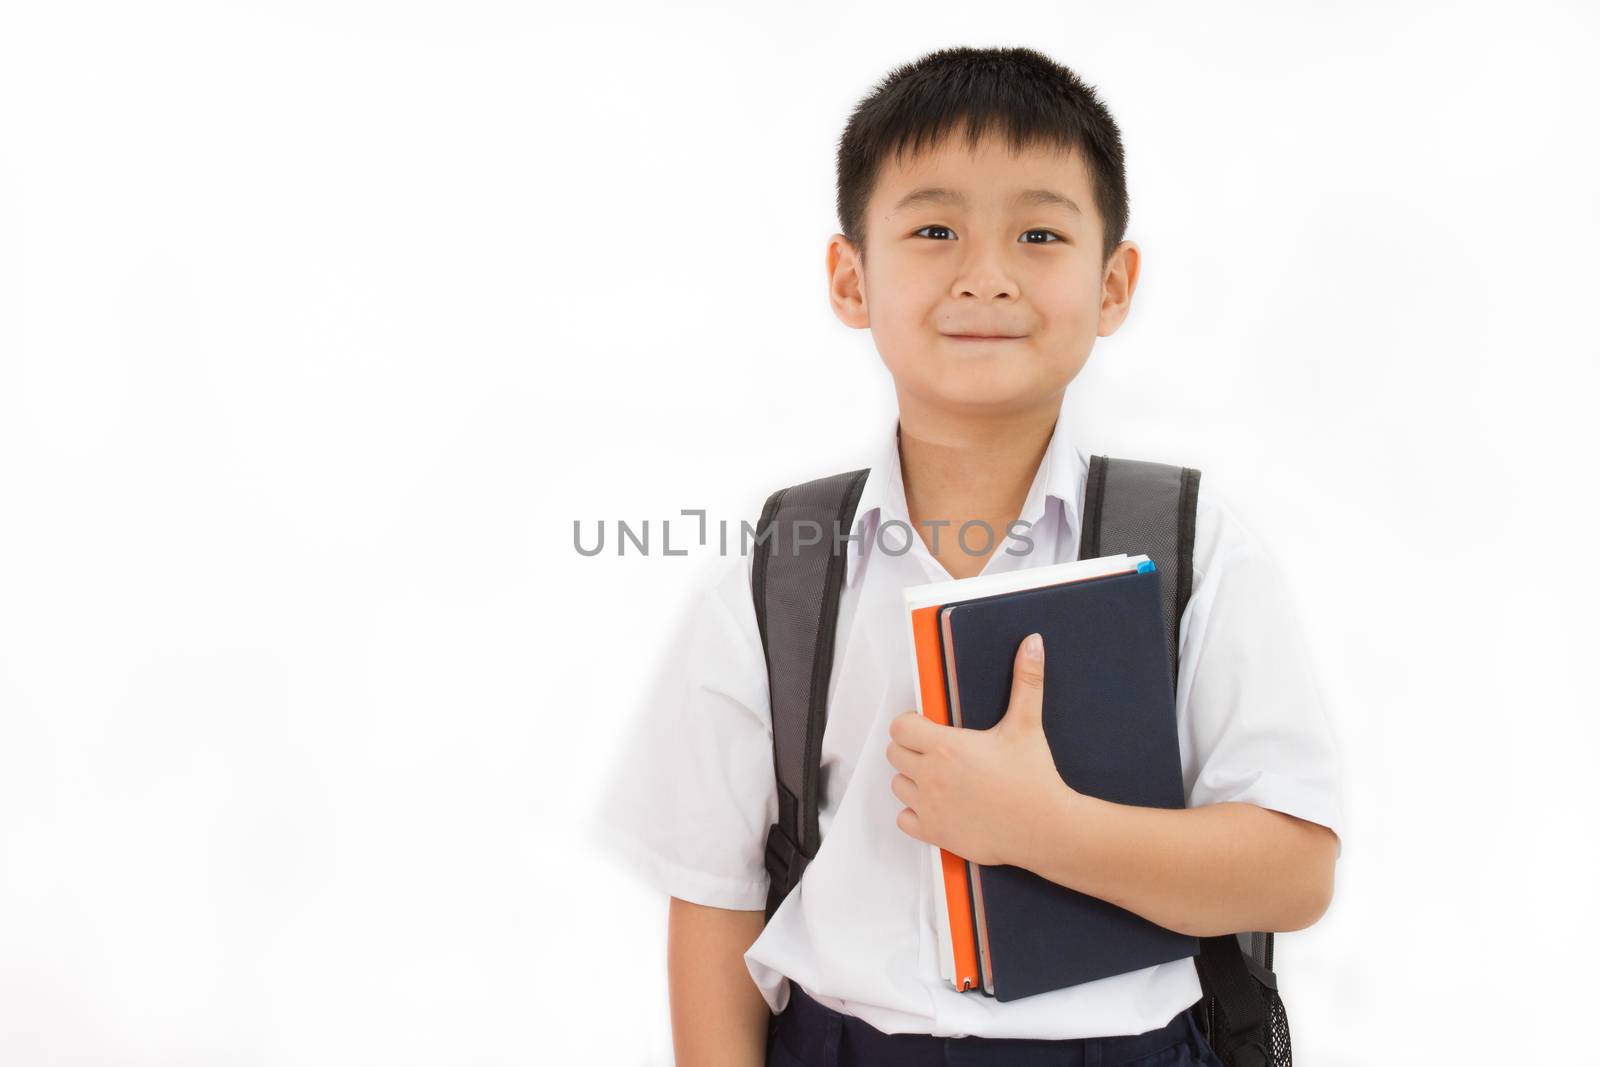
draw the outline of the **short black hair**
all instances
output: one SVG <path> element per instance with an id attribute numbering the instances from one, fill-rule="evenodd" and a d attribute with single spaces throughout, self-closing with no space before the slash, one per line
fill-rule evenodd
<path id="1" fill-rule="evenodd" d="M 865 260 L 865 209 L 884 161 L 892 153 L 898 162 L 908 145 L 914 155 L 923 145 L 937 145 L 963 116 L 969 150 L 991 129 L 1008 136 L 1013 152 L 1033 144 L 1080 150 L 1092 180 L 1095 203 L 1104 227 L 1102 267 L 1125 235 L 1129 210 L 1120 128 L 1093 88 L 1066 67 L 1030 47 L 976 48 L 962 46 L 939 49 L 890 71 L 855 108 L 839 141 L 837 159 L 837 209 L 843 234 Z"/>

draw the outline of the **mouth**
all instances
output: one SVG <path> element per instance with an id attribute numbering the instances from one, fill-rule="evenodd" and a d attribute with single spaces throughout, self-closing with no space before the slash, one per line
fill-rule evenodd
<path id="1" fill-rule="evenodd" d="M 987 342 L 1010 341 L 1025 339 L 1025 335 L 974 334 L 943 334 L 947 338 L 958 341 L 971 342 Z"/>

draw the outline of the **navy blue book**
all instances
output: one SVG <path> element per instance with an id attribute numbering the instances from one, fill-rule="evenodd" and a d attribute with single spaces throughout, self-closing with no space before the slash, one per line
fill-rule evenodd
<path id="1" fill-rule="evenodd" d="M 1162 808 L 1185 808 L 1170 665 L 1154 564 L 1145 561 L 1142 569 L 960 602 L 941 609 L 939 630 L 953 725 L 984 730 L 998 723 L 1009 702 L 1014 658 L 1022 639 L 1038 631 L 1045 643 L 1042 723 L 1057 769 L 1073 790 L 1115 803 Z M 1199 954 L 1199 939 L 1163 927 L 1135 913 L 1011 865 L 969 864 L 972 907 L 984 991 L 1005 1002 Z"/>

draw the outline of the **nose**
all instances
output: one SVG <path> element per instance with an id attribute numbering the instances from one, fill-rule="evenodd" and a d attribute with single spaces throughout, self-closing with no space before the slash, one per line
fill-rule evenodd
<path id="1" fill-rule="evenodd" d="M 1006 267 L 1005 260 L 996 247 L 974 240 L 973 249 L 963 261 L 950 287 L 951 296 L 975 296 L 982 301 L 996 301 L 1000 299 L 1016 299 L 1019 285 Z"/>

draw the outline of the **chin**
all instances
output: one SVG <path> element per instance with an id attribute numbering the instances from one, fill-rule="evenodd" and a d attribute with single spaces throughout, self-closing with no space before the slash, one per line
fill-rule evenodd
<path id="1" fill-rule="evenodd" d="M 921 393 L 931 401 L 953 410 L 981 411 L 986 410 L 1024 409 L 1037 402 L 1038 398 L 1048 391 L 1043 383 L 1029 381 L 1011 381 L 992 374 L 979 377 L 952 375 L 937 382 L 924 383 Z"/>

